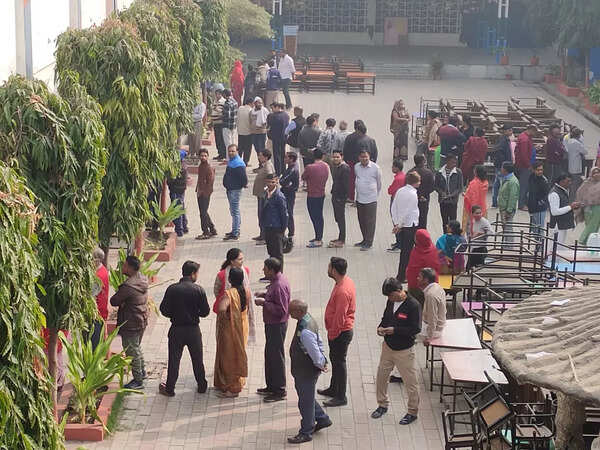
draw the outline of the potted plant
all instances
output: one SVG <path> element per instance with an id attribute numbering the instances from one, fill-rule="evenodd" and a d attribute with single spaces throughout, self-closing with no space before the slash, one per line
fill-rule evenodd
<path id="1" fill-rule="evenodd" d="M 546 72 L 544 76 L 544 81 L 547 83 L 551 84 L 555 83 L 560 80 L 561 69 L 559 65 L 549 65 L 547 66 L 546 67 Z"/>
<path id="2" fill-rule="evenodd" d="M 587 109 L 595 114 L 600 114 L 600 82 L 598 81 L 589 88 L 586 93 L 586 97 L 587 101 L 585 107 Z"/>
<path id="3" fill-rule="evenodd" d="M 105 340 L 103 328 L 99 344 L 94 350 L 90 340 L 83 339 L 79 336 L 70 343 L 61 332 L 60 338 L 68 356 L 67 375 L 70 382 L 70 388 L 64 391 L 58 406 L 60 419 L 64 425 L 65 440 L 87 440 L 98 441 L 103 439 L 106 431 L 106 426 L 116 395 L 120 393 L 143 393 L 140 391 L 123 388 L 123 380 L 125 373 L 129 367 L 131 360 L 122 353 L 114 354 L 107 358 L 112 342 L 118 333 L 118 329 L 113 330 Z M 118 382 L 114 381 L 118 376 Z"/>
<path id="4" fill-rule="evenodd" d="M 434 53 L 432 57 L 432 59 L 430 63 L 430 68 L 433 80 L 439 79 L 437 80 L 441 79 L 443 67 L 444 67 L 444 63 L 440 57 L 438 53 Z"/>
<path id="5" fill-rule="evenodd" d="M 540 61 L 540 59 L 538 55 L 537 54 L 537 50 L 535 49 L 534 48 L 532 57 L 530 59 L 530 65 L 533 66 L 538 66 Z"/>
<path id="6" fill-rule="evenodd" d="M 170 261 L 176 244 L 176 234 L 173 232 L 165 233 L 165 227 L 185 213 L 185 209 L 177 201 L 173 201 L 163 214 L 158 203 L 153 202 L 152 206 L 154 214 L 154 218 L 158 224 L 158 230 L 154 230 L 144 233 L 144 250 L 142 253 L 142 259 L 149 260 L 156 254 L 158 254 L 156 261 L 161 262 L 166 261 Z"/>

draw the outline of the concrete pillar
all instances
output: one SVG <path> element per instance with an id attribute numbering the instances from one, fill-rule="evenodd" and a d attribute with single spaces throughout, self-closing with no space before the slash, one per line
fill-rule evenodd
<path id="1" fill-rule="evenodd" d="M 81 29 L 82 25 L 82 15 L 81 0 L 69 0 L 69 24 L 71 28 Z"/>
<path id="2" fill-rule="evenodd" d="M 367 24 L 368 26 L 372 26 L 374 27 L 376 23 L 376 0 L 367 0 Z"/>
<path id="3" fill-rule="evenodd" d="M 16 72 L 30 79 L 34 78 L 33 77 L 32 35 L 31 24 L 31 4 L 30 0 L 14 0 L 15 4 L 15 21 L 16 43 Z"/>

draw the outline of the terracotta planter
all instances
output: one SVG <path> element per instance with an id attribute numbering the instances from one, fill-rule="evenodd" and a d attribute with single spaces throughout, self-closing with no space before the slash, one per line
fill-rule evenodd
<path id="1" fill-rule="evenodd" d="M 586 110 L 587 110 L 593 113 L 594 114 L 599 115 L 600 113 L 600 105 L 593 104 L 588 101 L 590 100 L 586 98 L 587 101 L 586 102 L 584 106 Z"/>
<path id="2" fill-rule="evenodd" d="M 553 84 L 558 82 L 559 78 L 557 76 L 550 74 L 545 74 L 544 77 L 544 82 L 549 84 Z"/>
<path id="3" fill-rule="evenodd" d="M 565 84 L 565 83 L 561 82 L 558 86 L 558 89 L 560 93 L 568 97 L 578 97 L 581 92 L 580 88 L 574 87 L 570 87 Z"/>
<path id="4" fill-rule="evenodd" d="M 530 60 L 530 65 L 533 66 L 538 66 L 540 61 L 538 56 L 532 56 Z"/>
<path id="5" fill-rule="evenodd" d="M 76 424 L 66 423 L 64 430 L 64 436 L 66 441 L 102 441 L 105 436 L 105 431 L 102 424 L 96 421 L 91 424 Z M 114 402 L 117 394 L 107 394 L 102 397 L 101 402 L 98 408 L 98 414 L 104 424 L 106 424 L 111 413 Z M 58 417 L 62 419 L 67 407 L 68 402 L 73 392 L 72 384 L 66 384 L 63 389 L 60 400 L 58 402 L 57 407 Z M 109 390 L 113 390 L 118 389 L 119 384 L 115 382 L 109 384 Z"/>
<path id="6" fill-rule="evenodd" d="M 155 262 L 166 262 L 171 260 L 176 246 L 176 240 L 177 236 L 175 232 L 170 232 L 166 242 L 165 247 L 161 250 L 156 250 L 146 249 L 142 252 L 142 256 L 146 261 L 153 257 L 155 254 L 159 254 Z M 144 237 L 147 237 L 147 232 L 144 232 Z"/>
<path id="7" fill-rule="evenodd" d="M 505 74 L 505 79 L 507 80 L 511 80 L 513 79 L 513 75 L 511 74 Z"/>
<path id="8" fill-rule="evenodd" d="M 503 55 L 500 60 L 500 65 L 509 65 L 509 56 L 507 55 Z"/>

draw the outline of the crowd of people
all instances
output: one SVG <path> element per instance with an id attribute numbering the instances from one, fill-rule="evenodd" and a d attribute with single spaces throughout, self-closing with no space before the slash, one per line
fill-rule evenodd
<path id="1" fill-rule="evenodd" d="M 354 245 L 364 252 L 373 248 L 382 178 L 377 145 L 362 120 L 354 120 L 352 132 L 345 121 L 327 118 L 322 129 L 319 113 L 305 115 L 301 106 L 293 107 L 288 90 L 294 71 L 293 60 L 283 52 L 255 69 L 250 67 L 245 75 L 240 64 L 235 64 L 230 90 L 215 84 L 210 116 L 218 154 L 213 160 L 226 165 L 223 181 L 231 217 L 231 231 L 224 234 L 223 241 L 239 241 L 242 222 L 240 200 L 250 182 L 247 170 L 254 149 L 258 160 L 251 191 L 257 200 L 257 245 L 265 245 L 267 255 L 260 280 L 269 284 L 264 292 L 253 293 L 250 288 L 250 273 L 240 249 L 231 247 L 215 279 L 213 312 L 217 314 L 216 349 L 213 384 L 219 397 L 234 398 L 243 390 L 248 373 L 247 345 L 256 339 L 256 308 L 262 308 L 265 342 L 265 386 L 256 391 L 268 403 L 284 400 L 287 395 L 285 340 L 290 317 L 297 321 L 288 355 L 302 419 L 299 433 L 287 440 L 291 443 L 309 442 L 313 434 L 333 423 L 315 397 L 316 393 L 328 398 L 322 405 L 330 408 L 347 404 L 347 355 L 353 336 L 357 289 L 347 274 L 348 261 L 332 256 L 326 274 L 335 282 L 324 316 L 330 355 L 326 356 L 318 324 L 303 300 L 292 300 L 290 283 L 284 273 L 284 255 L 293 250 L 296 227 L 294 217 L 298 191 L 306 191 L 306 209 L 315 234 L 306 244 L 307 248 L 343 248 L 346 243 L 346 206 L 355 206 L 362 239 Z M 388 300 L 376 333 L 383 339 L 376 383 L 377 407 L 370 416 L 375 419 L 385 415 L 389 407 L 388 382 L 404 382 L 407 394 L 407 412 L 399 424 L 408 425 L 418 418 L 419 398 L 415 345 L 419 338 L 425 345 L 441 335 L 446 319 L 445 291 L 438 283 L 438 275 L 458 272 L 484 263 L 487 251 L 485 238 L 493 233 L 488 216 L 490 208 L 496 208 L 505 231 L 509 231 L 518 208 L 529 212 L 532 232 L 542 233 L 548 211 L 559 242 L 566 242 L 568 231 L 574 228 L 576 215 L 587 224 L 580 238 L 583 244 L 600 226 L 600 168 L 593 168 L 587 181 L 582 179 L 585 151 L 581 131 L 575 128 L 563 138 L 558 127 L 552 125 L 545 147 L 546 163 L 536 162 L 535 127 L 531 126 L 514 139 L 510 126 L 502 127 L 502 136 L 490 155 L 495 171 L 491 202 L 488 206 L 488 173 L 485 165 L 490 153 L 484 131 L 473 126 L 468 116 L 443 119 L 430 110 L 411 170 L 404 170 L 408 156 L 409 112 L 401 99 L 393 105 L 390 126 L 394 144 L 393 179 L 387 190 L 394 240 L 387 251 L 399 253 L 397 277 L 385 279 L 381 292 Z M 167 380 L 158 387 L 161 395 L 174 396 L 183 348 L 187 345 L 200 394 L 209 388 L 204 368 L 200 319 L 211 314 L 206 293 L 197 283 L 199 264 L 188 260 L 182 267 L 182 279 L 168 288 L 159 309 L 171 321 Z M 126 353 L 132 357 L 133 380 L 126 387 L 142 389 L 145 372 L 140 344 L 147 319 L 147 281 L 139 272 L 140 260 L 129 255 L 122 269 L 128 278 L 109 302 L 119 308 L 118 321 Z M 209 240 L 218 234 L 208 211 L 215 181 L 215 170 L 207 149 L 200 147 L 196 191 L 202 232 L 196 239 Z M 427 230 L 431 196 L 435 192 L 444 233 L 434 242 Z M 331 203 L 337 228 L 332 240 L 325 240 L 324 208 L 327 182 L 331 176 Z M 183 152 L 180 176 L 169 181 L 172 200 L 183 204 L 187 174 Z M 466 262 L 457 249 L 476 237 L 477 243 Z M 316 390 L 317 379 L 331 368 L 331 382 L 326 389 Z M 179 237 L 188 232 L 185 216 L 174 222 Z M 464 203 L 462 221 L 456 217 L 461 199 Z M 204 113 L 201 106 L 194 110 L 194 121 Z M 278 102 L 278 90 L 283 90 L 285 103 Z M 391 375 L 395 367 L 401 376 Z"/>

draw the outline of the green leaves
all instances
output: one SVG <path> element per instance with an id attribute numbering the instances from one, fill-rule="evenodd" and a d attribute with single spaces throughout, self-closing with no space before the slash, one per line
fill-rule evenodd
<path id="1" fill-rule="evenodd" d="M 118 332 L 118 327 L 105 339 L 105 326 L 103 325 L 100 342 L 94 350 L 90 340 L 83 340 L 79 335 L 70 343 L 61 332 L 60 337 L 68 357 L 67 376 L 73 387 L 73 395 L 71 399 L 77 419 L 81 424 L 86 423 L 87 418 L 91 417 L 105 425 L 98 415 L 96 403 L 98 399 L 107 394 L 118 392 L 127 392 L 142 393 L 142 392 L 122 388 L 124 375 L 130 364 L 131 358 L 125 357 L 123 353 L 115 354 L 107 358 L 106 356 L 110 351 L 111 344 Z M 118 375 L 120 388 L 112 391 L 101 389 L 108 386 Z"/>
<path id="2" fill-rule="evenodd" d="M 271 16 L 264 7 L 255 4 L 248 0 L 229 0 L 226 5 L 227 13 L 227 29 L 231 40 L 235 45 L 242 44 L 250 40 L 257 39 L 271 39 L 273 35 L 272 29 L 270 24 Z"/>
<path id="3" fill-rule="evenodd" d="M 0 160 L 0 431 L 0 449 L 56 449 L 63 448 L 62 437 L 55 422 L 50 404 L 50 383 L 40 364 L 45 360 L 40 331 L 43 321 L 43 313 L 37 298 L 35 284 L 41 273 L 41 266 L 35 251 L 37 241 L 34 231 L 39 216 L 35 208 L 33 194 L 25 187 L 25 180 L 4 162 Z"/>

